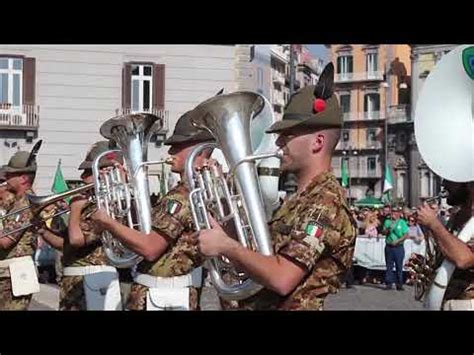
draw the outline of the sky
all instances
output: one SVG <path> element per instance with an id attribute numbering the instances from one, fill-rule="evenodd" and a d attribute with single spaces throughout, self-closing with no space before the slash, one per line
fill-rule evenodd
<path id="1" fill-rule="evenodd" d="M 328 50 L 324 45 L 320 44 L 321 45 L 315 44 L 306 44 L 307 47 L 313 55 L 320 58 L 324 60 L 325 64 L 327 62 L 328 58 L 328 53 L 327 55 Z"/>

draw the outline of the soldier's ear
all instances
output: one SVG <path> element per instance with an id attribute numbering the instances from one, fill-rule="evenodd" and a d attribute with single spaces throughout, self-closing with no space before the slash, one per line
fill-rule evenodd
<path id="1" fill-rule="evenodd" d="M 311 140 L 310 144 L 312 153 L 317 153 L 321 151 L 327 141 L 326 137 L 320 132 L 315 132 L 315 133 L 311 135 Z"/>

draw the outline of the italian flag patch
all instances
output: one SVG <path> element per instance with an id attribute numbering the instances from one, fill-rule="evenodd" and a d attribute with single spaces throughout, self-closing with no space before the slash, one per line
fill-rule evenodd
<path id="1" fill-rule="evenodd" d="M 306 225 L 305 232 L 308 236 L 318 238 L 322 235 L 323 231 L 323 228 L 321 224 L 315 221 L 311 221 Z"/>
<path id="2" fill-rule="evenodd" d="M 167 213 L 172 215 L 179 212 L 181 208 L 181 203 L 175 200 L 171 200 L 167 202 L 167 209 L 166 207 Z"/>

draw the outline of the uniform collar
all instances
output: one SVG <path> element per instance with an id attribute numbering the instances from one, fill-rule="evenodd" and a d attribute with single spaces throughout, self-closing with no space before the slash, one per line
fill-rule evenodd
<path id="1" fill-rule="evenodd" d="M 319 174 L 315 176 L 307 186 L 298 196 L 302 196 L 320 186 L 323 184 L 327 184 L 330 181 L 336 181 L 336 179 L 332 169 L 330 169 L 326 171 Z"/>

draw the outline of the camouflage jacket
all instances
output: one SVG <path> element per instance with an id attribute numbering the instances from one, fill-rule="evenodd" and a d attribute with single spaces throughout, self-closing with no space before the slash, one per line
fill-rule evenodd
<path id="1" fill-rule="evenodd" d="M 246 309 L 316 310 L 322 309 L 325 296 L 330 293 L 336 293 L 341 284 L 340 279 L 345 272 L 351 265 L 354 251 L 356 234 L 355 222 L 352 218 L 345 201 L 343 191 L 332 172 L 325 172 L 315 177 L 305 190 L 290 197 L 283 204 L 273 217 L 270 223 L 270 229 L 273 240 L 275 254 L 284 257 L 304 269 L 308 272 L 300 284 L 286 297 L 279 296 L 275 292 L 265 289 L 249 299 L 240 302 L 240 307 Z"/>
<path id="2" fill-rule="evenodd" d="M 445 295 L 444 300 L 459 299 L 463 300 L 468 299 L 474 299 L 474 268 L 470 268 L 465 270 L 457 269 L 456 268 L 448 284 Z M 473 253 L 474 253 L 474 235 L 467 243 Z"/>
<path id="3" fill-rule="evenodd" d="M 89 244 L 80 248 L 76 248 L 72 247 L 69 241 L 69 238 L 65 238 L 63 252 L 62 262 L 64 267 L 74 266 L 103 265 L 108 265 L 108 260 L 102 248 L 101 235 L 100 231 L 93 221 L 90 218 L 86 217 L 95 207 L 95 203 L 89 203 L 82 211 L 80 222 L 80 227 L 87 241 L 93 241 Z"/>
<path id="4" fill-rule="evenodd" d="M 161 277 L 169 277 L 185 275 L 190 272 L 195 268 L 201 265 L 202 261 L 196 245 L 193 240 L 194 225 L 192 219 L 188 197 L 189 193 L 188 189 L 183 183 L 179 183 L 176 187 L 169 191 L 158 203 L 153 209 L 152 214 L 152 228 L 158 233 L 166 238 L 170 244 L 168 248 L 165 252 L 157 261 L 153 262 L 142 261 L 138 266 L 138 272 Z"/>
<path id="5" fill-rule="evenodd" d="M 33 256 L 37 247 L 37 235 L 29 228 L 4 238 L 10 237 L 17 241 L 9 250 L 0 250 L 0 260 L 2 260 L 24 256 Z M 33 217 L 30 208 L 20 213 L 10 216 L 4 222 L 4 232 L 18 228 L 30 222 Z M 33 194 L 33 190 L 29 190 L 21 197 L 15 199 L 8 212 L 24 207 L 29 205 L 27 194 Z"/>
<path id="6" fill-rule="evenodd" d="M 12 205 L 15 201 L 15 195 L 7 191 L 5 191 L 3 196 L 4 197 L 0 199 L 0 215 L 4 215 L 10 210 Z M 3 220 L 1 221 L 0 222 L 0 229 L 4 229 L 4 224 Z"/>
<path id="7" fill-rule="evenodd" d="M 15 201 L 15 195 L 7 191 L 4 194 L 3 198 L 0 199 L 0 209 L 6 212 L 6 211 L 11 210 L 11 207 L 12 205 Z"/>

